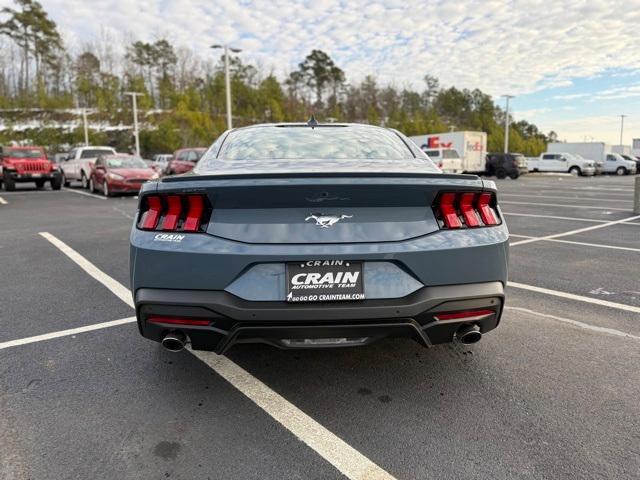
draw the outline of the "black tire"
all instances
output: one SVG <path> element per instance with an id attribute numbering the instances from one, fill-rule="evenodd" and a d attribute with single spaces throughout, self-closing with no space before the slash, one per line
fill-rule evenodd
<path id="1" fill-rule="evenodd" d="M 628 173 L 627 169 L 624 167 L 618 167 L 616 171 L 616 174 L 620 176 L 625 175 Z"/>
<path id="2" fill-rule="evenodd" d="M 92 193 L 96 193 L 97 191 L 95 184 L 94 178 L 92 175 L 89 180 L 89 191 Z"/>
<path id="3" fill-rule="evenodd" d="M 518 179 L 519 177 L 520 176 L 518 171 L 512 171 L 509 173 L 509 177 L 514 180 Z"/>
<path id="4" fill-rule="evenodd" d="M 63 171 L 62 176 L 62 183 L 64 186 L 65 187 L 69 187 L 70 185 L 70 181 L 67 180 L 66 176 Z"/>
<path id="5" fill-rule="evenodd" d="M 507 174 L 504 168 L 498 168 L 495 173 L 497 178 L 499 179 L 503 179 L 506 178 Z"/>
<path id="6" fill-rule="evenodd" d="M 11 176 L 7 175 L 3 180 L 4 184 L 4 187 L 6 191 L 14 191 L 15 189 L 15 181 Z"/>
<path id="7" fill-rule="evenodd" d="M 568 173 L 569 173 L 576 176 L 580 176 L 582 173 L 580 168 L 576 166 L 572 166 L 569 170 Z"/>
<path id="8" fill-rule="evenodd" d="M 89 181 L 85 173 L 83 171 L 81 174 L 81 178 L 82 188 L 86 190 L 87 189 L 89 188 Z"/>
<path id="9" fill-rule="evenodd" d="M 45 184 L 45 180 L 41 179 L 40 180 L 36 180 L 35 183 L 37 189 L 41 189 L 43 188 Z"/>
<path id="10" fill-rule="evenodd" d="M 52 190 L 60 190 L 62 186 L 63 181 L 61 176 L 54 176 L 50 181 L 50 183 Z"/>

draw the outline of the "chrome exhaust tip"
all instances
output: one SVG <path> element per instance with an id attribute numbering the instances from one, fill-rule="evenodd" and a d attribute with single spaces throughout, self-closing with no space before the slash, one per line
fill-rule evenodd
<path id="1" fill-rule="evenodd" d="M 174 331 L 165 335 L 161 342 L 162 346 L 166 349 L 172 352 L 178 352 L 182 350 L 187 342 L 187 339 L 183 332 L 178 331 Z"/>
<path id="2" fill-rule="evenodd" d="M 458 329 L 455 335 L 456 339 L 460 341 L 463 345 L 468 345 L 476 343 L 480 341 L 482 337 L 482 333 L 478 325 L 464 325 Z"/>

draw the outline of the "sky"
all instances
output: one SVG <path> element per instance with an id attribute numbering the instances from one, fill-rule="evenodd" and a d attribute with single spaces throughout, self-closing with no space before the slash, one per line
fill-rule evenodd
<path id="1" fill-rule="evenodd" d="M 59 26 L 67 45 L 77 49 L 88 42 L 99 40 L 106 33 L 113 39 L 153 41 L 166 36 L 173 44 L 191 48 L 200 56 L 213 55 L 207 48 L 213 43 L 227 43 L 242 50 L 242 58 L 282 77 L 295 68 L 312 49 L 324 49 L 345 72 L 349 81 L 356 82 L 373 73 L 381 83 L 423 89 L 423 76 L 427 74 L 439 77 L 441 85 L 481 89 L 503 104 L 502 94 L 514 95 L 511 106 L 514 117 L 534 123 L 546 133 L 553 129 L 562 140 L 620 142 L 620 114 L 626 114 L 624 144 L 630 144 L 632 138 L 640 138 L 640 0 L 541 0 L 485 1 L 463 0 L 430 1 L 394 0 L 379 2 L 356 0 L 323 0 L 301 1 L 270 0 L 208 1 L 184 0 L 39 0 Z M 11 0 L 0 0 L 0 7 L 13 5 Z"/>

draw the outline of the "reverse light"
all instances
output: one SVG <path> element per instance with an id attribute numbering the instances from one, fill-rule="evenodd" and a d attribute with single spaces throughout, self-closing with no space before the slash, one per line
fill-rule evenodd
<path id="1" fill-rule="evenodd" d="M 439 195 L 433 205 L 433 209 L 441 228 L 446 229 L 474 228 L 499 225 L 501 222 L 497 213 L 494 207 L 496 203 L 495 198 L 495 194 L 491 192 L 446 192 Z"/>
<path id="2" fill-rule="evenodd" d="M 137 226 L 143 230 L 151 230 L 177 232 L 202 232 L 211 214 L 211 208 L 206 196 L 202 194 L 179 195 L 175 194 L 157 194 L 144 196 L 141 201 L 139 220 Z"/>

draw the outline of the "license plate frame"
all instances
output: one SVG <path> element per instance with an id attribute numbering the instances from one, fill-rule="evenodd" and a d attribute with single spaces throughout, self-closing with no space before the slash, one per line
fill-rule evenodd
<path id="1" fill-rule="evenodd" d="M 337 302 L 352 301 L 361 301 L 365 299 L 364 279 L 363 277 L 364 265 L 362 261 L 339 260 L 314 260 L 312 261 L 289 262 L 285 264 L 286 270 L 286 302 L 293 303 Z"/>

